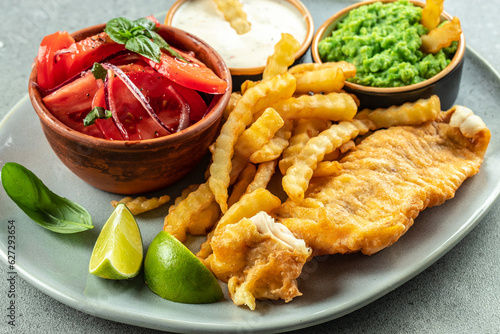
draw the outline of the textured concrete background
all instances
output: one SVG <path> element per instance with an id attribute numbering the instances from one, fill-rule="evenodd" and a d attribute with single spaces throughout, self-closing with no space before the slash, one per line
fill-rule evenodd
<path id="1" fill-rule="evenodd" d="M 359 310 L 338 319 L 300 331 L 302 333 L 500 333 L 500 262 L 499 258 L 500 230 L 500 201 L 497 200 L 492 209 L 473 230 L 453 249 L 425 271 L 392 292 Z M 104 22 L 119 15 L 134 18 L 167 11 L 173 1 L 151 1 L 83 0 L 79 1 L 63 0 L 20 0 L 16 2 L 1 0 L 0 8 L 0 120 L 22 98 L 27 94 L 27 83 L 32 61 L 36 54 L 39 43 L 44 36 L 58 30 L 74 31 L 87 26 Z M 145 334 L 160 332 L 96 318 L 75 310 L 49 297 L 22 280 L 17 283 L 17 328 L 7 326 L 4 312 L 0 310 L 0 333 L 130 333 Z M 484 0 L 476 3 L 466 0 L 446 0 L 445 10 L 461 19 L 468 45 L 477 51 L 496 69 L 500 71 L 500 8 L 497 0 Z M 317 13 L 315 23 L 316 28 L 333 13 L 323 8 L 325 2 L 340 7 L 355 1 L 317 0 L 303 0 L 312 12 Z M 7 268 L 3 263 L 0 267 L 0 308 L 7 306 Z"/>

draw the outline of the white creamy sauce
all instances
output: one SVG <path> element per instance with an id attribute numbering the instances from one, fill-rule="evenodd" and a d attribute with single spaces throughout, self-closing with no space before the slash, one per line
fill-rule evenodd
<path id="1" fill-rule="evenodd" d="M 229 68 L 240 68 L 265 66 L 267 59 L 274 51 L 274 46 L 280 39 L 282 33 L 288 33 L 295 37 L 301 44 L 306 39 L 307 27 L 304 17 L 292 4 L 284 0 L 241 0 L 244 10 L 251 25 L 251 31 L 239 36 L 225 19 L 212 0 L 190 0 L 181 5 L 172 19 L 172 26 L 190 32 L 208 43 L 222 56 Z"/>

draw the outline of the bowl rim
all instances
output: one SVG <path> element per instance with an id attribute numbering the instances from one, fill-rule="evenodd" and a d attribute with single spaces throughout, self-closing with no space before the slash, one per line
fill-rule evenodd
<path id="1" fill-rule="evenodd" d="M 456 52 L 450 63 L 440 72 L 434 76 L 421 82 L 411 85 L 396 87 L 380 87 L 366 86 L 346 81 L 344 85 L 353 90 L 362 91 L 377 94 L 385 94 L 406 92 L 418 90 L 435 83 L 445 77 L 455 69 L 461 62 L 465 54 L 465 38 L 462 30 Z M 336 24 L 336 22 L 345 17 L 348 13 L 350 11 L 361 6 L 377 2 L 387 3 L 399 1 L 397 0 L 366 0 L 351 5 L 339 11 L 329 18 L 320 26 L 313 39 L 311 47 L 311 52 L 314 63 L 323 63 L 319 55 L 318 46 L 319 42 L 328 34 L 333 30 L 332 26 Z M 453 17 L 444 10 L 441 14 L 441 19 L 447 20 L 451 21 Z M 415 0 L 408 0 L 411 4 L 423 7 L 425 3 Z"/>
<path id="2" fill-rule="evenodd" d="M 84 147 L 114 150 L 121 150 L 125 147 L 129 151 L 149 149 L 158 149 L 162 147 L 166 144 L 173 145 L 205 130 L 214 124 L 222 117 L 223 111 L 229 100 L 232 90 L 232 80 L 230 72 L 222 57 L 209 45 L 197 37 L 179 29 L 161 24 L 159 30 L 166 30 L 172 32 L 175 36 L 184 35 L 196 45 L 200 45 L 205 49 L 211 50 L 216 57 L 215 61 L 221 68 L 221 77 L 228 82 L 228 88 L 225 93 L 216 95 L 220 98 L 215 104 L 211 105 L 211 109 L 202 119 L 183 130 L 166 136 L 156 138 L 139 140 L 112 140 L 95 137 L 85 134 L 71 128 L 60 121 L 50 112 L 43 102 L 40 91 L 35 86 L 37 74 L 37 67 L 35 61 L 32 70 L 30 74 L 28 91 L 31 102 L 42 123 L 61 135 L 79 143 Z M 70 34 L 71 36 L 84 38 L 104 30 L 106 24 L 102 23 L 84 28 Z"/>
<path id="3" fill-rule="evenodd" d="M 314 33 L 314 22 L 311 14 L 305 5 L 299 0 L 284 0 L 291 4 L 302 14 L 306 24 L 306 37 L 302 43 L 300 49 L 296 52 L 294 56 L 296 60 L 306 53 L 310 46 L 313 39 Z M 262 74 L 266 66 L 267 65 L 252 67 L 240 67 L 236 68 L 232 67 L 228 67 L 232 75 L 255 75 Z M 171 26 L 173 18 L 180 6 L 190 0 L 177 0 L 170 8 L 166 15 L 165 22 L 166 25 Z"/>

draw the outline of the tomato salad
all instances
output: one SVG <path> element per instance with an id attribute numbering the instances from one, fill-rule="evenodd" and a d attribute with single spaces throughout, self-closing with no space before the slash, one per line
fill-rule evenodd
<path id="1" fill-rule="evenodd" d="M 223 94 L 229 89 L 227 81 L 220 78 L 202 62 L 195 58 L 194 54 L 173 48 L 156 32 L 159 28 L 160 24 L 153 16 L 132 21 L 124 18 L 117 18 L 109 21 L 103 32 L 77 42 L 66 32 L 57 32 L 43 38 L 36 58 L 37 74 L 37 86 L 43 97 L 43 101 L 48 109 L 63 123 L 73 129 L 92 136 L 112 140 L 137 140 L 161 137 L 180 131 L 195 123 L 204 117 L 213 94 Z"/>

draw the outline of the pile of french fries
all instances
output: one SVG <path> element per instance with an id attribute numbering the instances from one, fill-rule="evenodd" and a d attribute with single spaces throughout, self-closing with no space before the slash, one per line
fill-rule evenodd
<path id="1" fill-rule="evenodd" d="M 270 212 L 282 204 L 279 198 L 266 188 L 277 170 L 282 176 L 282 188 L 292 201 L 302 201 L 312 177 L 335 175 L 342 168 L 337 158 L 354 146 L 353 138 L 387 126 L 416 124 L 435 118 L 440 111 L 439 99 L 435 97 L 385 109 L 359 111 L 356 97 L 342 90 L 346 79 L 355 75 L 355 66 L 345 62 L 317 64 L 301 64 L 288 68 L 293 64 L 294 56 L 300 45 L 290 34 L 284 34 L 275 47 L 275 53 L 269 59 L 261 81 L 243 83 L 241 91 L 233 93 L 229 104 L 224 113 L 224 123 L 218 137 L 211 147 L 212 161 L 207 171 L 205 183 L 188 187 L 170 208 L 164 222 L 164 229 L 183 242 L 187 233 L 194 235 L 209 235 L 197 256 L 203 260 L 211 254 L 210 239 L 217 228 L 230 222 L 236 222 L 243 218 L 249 218 L 261 211 Z"/>
<path id="2" fill-rule="evenodd" d="M 183 243 L 188 235 L 209 235 L 197 256 L 203 260 L 211 253 L 210 240 L 218 226 L 236 222 L 244 218 L 249 218 L 261 211 L 269 213 L 281 205 L 281 200 L 266 188 L 277 170 L 281 175 L 282 189 L 288 198 L 296 203 L 303 200 L 311 178 L 331 176 L 342 170 L 338 158 L 355 146 L 354 140 L 358 137 L 379 129 L 402 125 L 416 125 L 436 118 L 441 109 L 439 98 L 435 96 L 414 102 L 382 109 L 358 111 L 359 102 L 355 96 L 342 90 L 346 79 L 356 75 L 356 66 L 346 62 L 316 64 L 310 63 L 292 66 L 300 44 L 293 36 L 284 33 L 268 60 L 261 82 L 247 81 L 242 84 L 241 91 L 232 93 L 230 101 L 223 115 L 223 123 L 219 136 L 211 146 L 212 160 L 206 173 L 206 183 L 189 185 L 175 201 L 165 218 L 163 228 Z M 454 20 L 438 27 L 443 0 L 428 0 L 423 12 L 422 21 L 429 29 L 427 45 L 448 44 L 459 38 L 461 31 Z M 132 202 L 130 198 L 124 199 L 138 213 L 154 208 L 168 201 L 168 197 L 150 199 L 140 198 Z M 243 15 L 227 14 L 228 20 Z M 223 1 L 216 1 L 224 11 Z"/>

